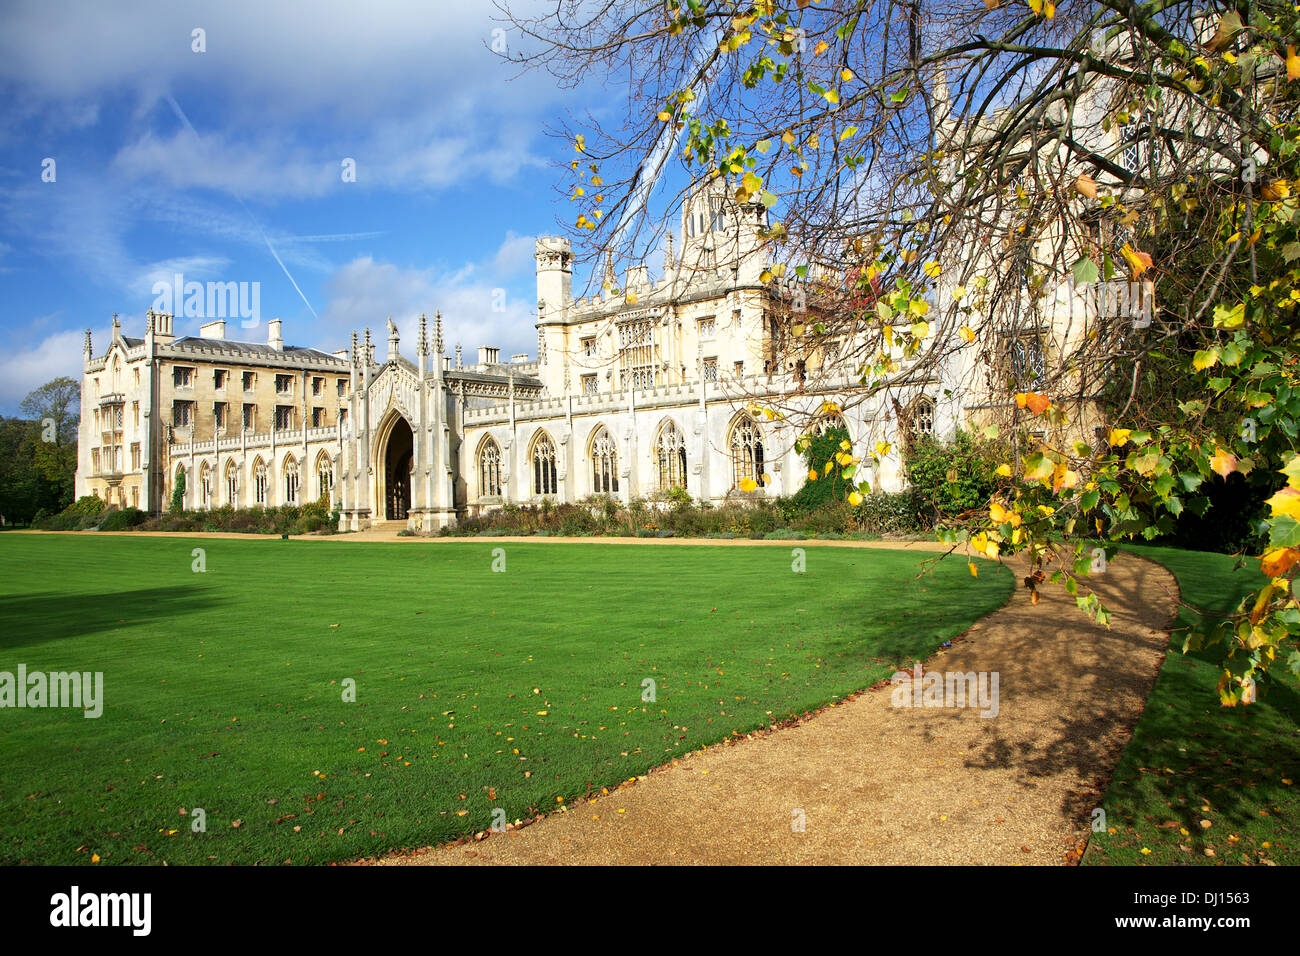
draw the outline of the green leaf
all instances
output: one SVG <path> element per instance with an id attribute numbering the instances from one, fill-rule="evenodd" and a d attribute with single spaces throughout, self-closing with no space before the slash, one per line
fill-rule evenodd
<path id="1" fill-rule="evenodd" d="M 1280 548 L 1293 548 L 1300 547 L 1300 522 L 1288 515 L 1282 515 L 1271 519 L 1269 526 L 1269 542 L 1271 547 Z"/>
<path id="2" fill-rule="evenodd" d="M 1088 285 L 1097 282 L 1100 276 L 1100 269 L 1091 258 L 1084 256 L 1077 260 L 1072 267 L 1073 280 L 1078 284 Z"/>

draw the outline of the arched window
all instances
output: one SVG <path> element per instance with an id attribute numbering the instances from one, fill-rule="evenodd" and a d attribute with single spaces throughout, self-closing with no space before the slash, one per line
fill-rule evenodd
<path id="1" fill-rule="evenodd" d="M 200 467 L 199 476 L 199 491 L 200 505 L 204 508 L 210 508 L 212 503 L 212 471 L 209 463 L 205 460 Z"/>
<path id="2" fill-rule="evenodd" d="M 658 486 L 660 490 L 666 491 L 672 488 L 686 488 L 686 452 L 683 434 L 672 419 L 666 419 L 660 426 L 654 445 L 657 464 Z"/>
<path id="3" fill-rule="evenodd" d="M 748 416 L 743 416 L 733 426 L 729 443 L 733 467 L 733 487 L 739 487 L 744 478 L 750 478 L 761 485 L 764 468 L 764 452 L 762 434 L 758 423 Z"/>
<path id="4" fill-rule="evenodd" d="M 591 453 L 593 481 L 592 489 L 596 493 L 618 493 L 618 465 L 616 444 L 608 429 L 602 426 L 596 432 L 591 443 Z"/>
<path id="5" fill-rule="evenodd" d="M 267 502 L 268 480 L 268 470 L 265 462 L 258 458 L 255 462 L 253 467 L 254 503 L 259 506 L 265 506 Z"/>
<path id="6" fill-rule="evenodd" d="M 225 469 L 226 503 L 232 507 L 238 507 L 239 477 L 239 470 L 235 461 L 232 459 L 227 462 Z"/>
<path id="7" fill-rule="evenodd" d="M 501 470 L 501 455 L 499 447 L 495 441 L 489 435 L 481 444 L 479 454 L 479 491 L 480 497 L 499 497 L 502 493 Z"/>
<path id="8" fill-rule="evenodd" d="M 909 420 L 910 432 L 913 437 L 934 435 L 934 431 L 936 406 L 934 400 L 926 396 L 922 396 L 914 401 L 909 410 Z"/>
<path id="9" fill-rule="evenodd" d="M 282 468 L 284 477 L 285 504 L 292 505 L 299 505 L 299 467 L 295 458 L 291 455 L 285 458 Z"/>
<path id="10" fill-rule="evenodd" d="M 334 481 L 332 460 L 327 452 L 323 451 L 317 456 L 316 466 L 318 498 L 329 504 L 333 501 L 332 489 Z"/>
<path id="11" fill-rule="evenodd" d="M 533 477 L 533 493 L 537 495 L 558 494 L 557 459 L 555 445 L 546 433 L 542 431 L 534 443 L 532 455 Z"/>
<path id="12" fill-rule="evenodd" d="M 842 430 L 847 432 L 847 426 L 845 421 L 840 414 L 832 412 L 828 414 L 823 415 L 814 422 L 811 430 L 813 434 L 820 435 L 833 430 Z"/>

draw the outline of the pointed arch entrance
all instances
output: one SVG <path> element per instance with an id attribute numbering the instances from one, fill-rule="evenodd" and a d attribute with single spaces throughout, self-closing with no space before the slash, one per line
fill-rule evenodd
<path id="1" fill-rule="evenodd" d="M 394 414 L 386 428 L 382 431 L 377 458 L 378 488 L 383 518 L 387 520 L 404 520 L 408 517 L 411 506 L 411 485 L 414 441 L 412 428 L 401 414 Z"/>

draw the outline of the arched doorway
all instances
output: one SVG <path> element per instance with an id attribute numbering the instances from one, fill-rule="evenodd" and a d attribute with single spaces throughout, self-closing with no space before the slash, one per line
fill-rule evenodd
<path id="1" fill-rule="evenodd" d="M 389 520 L 402 520 L 407 519 L 411 504 L 411 472 L 413 453 L 413 433 L 405 419 L 398 415 L 389 430 L 384 452 L 384 517 Z"/>

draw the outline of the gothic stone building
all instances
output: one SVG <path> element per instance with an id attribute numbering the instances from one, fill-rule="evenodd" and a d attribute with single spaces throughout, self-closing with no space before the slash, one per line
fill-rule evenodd
<path id="1" fill-rule="evenodd" d="M 715 192 L 699 191 L 683 206 L 680 255 L 669 246 L 662 279 L 652 283 L 645 266 L 631 266 L 618 292 L 611 272 L 599 296 L 572 298 L 572 251 L 564 239 L 545 237 L 536 240 L 538 356 L 500 361 L 497 349 L 482 346 L 473 365 L 445 356 L 440 317 L 430 329 L 422 317 L 413 360 L 402 354 L 396 327 L 389 321 L 386 354 L 379 360 L 369 331 L 335 354 L 284 345 L 280 320 L 272 320 L 266 344 L 234 340 L 221 320 L 206 323 L 197 336 L 173 337 L 171 315 L 149 312 L 143 339 L 123 336 L 116 320 L 106 351 L 96 357 L 86 333 L 77 490 L 122 506 L 165 511 L 183 473 L 185 508 L 297 505 L 323 497 L 340 512 L 340 529 L 361 529 L 377 521 L 403 521 L 414 530 L 431 530 L 506 503 L 573 502 L 598 494 L 620 498 L 655 497 L 679 487 L 695 498 L 717 502 L 739 493 L 745 477 L 760 483 L 747 497 L 790 495 L 802 486 L 805 469 L 793 447 L 799 430 L 748 410 L 767 395 L 805 404 L 810 415 L 854 384 L 815 351 L 796 358 L 777 344 L 758 237 L 766 213 L 761 206 L 732 204 Z M 888 408 L 867 402 L 836 416 L 858 448 L 888 439 Z M 936 404 L 937 384 L 911 398 L 921 409 L 912 422 L 923 430 L 950 431 L 956 422 Z M 873 488 L 898 489 L 903 482 L 896 451 L 866 475 Z M 815 369 L 822 392 L 803 394 L 802 378 Z"/>

